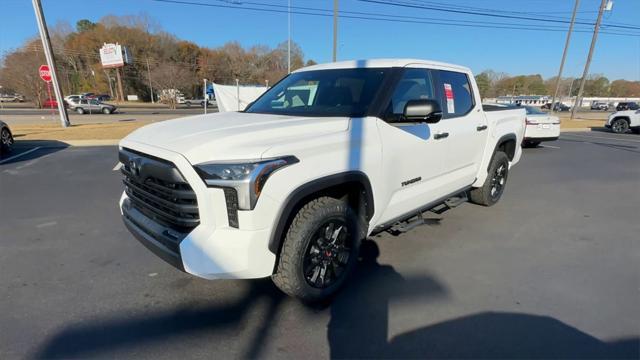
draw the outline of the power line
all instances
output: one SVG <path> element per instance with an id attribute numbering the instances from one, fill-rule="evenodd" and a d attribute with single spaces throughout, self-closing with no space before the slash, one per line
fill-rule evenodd
<path id="1" fill-rule="evenodd" d="M 511 15 L 507 15 L 467 10 L 445 9 L 440 7 L 415 5 L 408 3 L 399 3 L 397 2 L 393 3 L 385 1 L 375 0 L 359 0 L 357 1 L 400 7 L 405 7 L 407 8 L 422 9 L 443 12 L 490 17 L 515 19 L 522 20 L 542 22 L 547 22 L 567 24 L 571 22 L 567 20 L 548 19 Z M 640 27 L 635 26 L 615 25 L 606 25 L 609 27 L 624 29 L 640 30 Z M 596 23 L 588 22 L 576 22 L 576 24 L 594 26 Z"/>
<path id="2" fill-rule="evenodd" d="M 508 24 L 494 23 L 497 25 L 485 25 L 487 22 L 476 22 L 468 20 L 456 20 L 463 23 L 456 23 L 433 20 L 426 21 L 418 20 L 413 20 L 409 17 L 379 13 L 362 13 L 380 17 L 373 17 L 354 15 L 344 15 L 350 13 L 358 13 L 356 12 L 350 12 L 340 11 L 338 17 L 342 18 L 386 22 L 449 26 L 456 27 L 464 27 L 517 30 L 563 32 L 567 31 L 562 27 L 545 27 L 535 24 Z M 183 0 L 151 0 L 156 2 L 219 8 L 225 8 L 263 12 L 276 13 L 287 13 L 287 10 L 282 10 L 270 8 L 269 9 L 245 6 L 233 6 L 229 5 L 205 3 Z M 295 7 L 299 9 L 309 9 L 308 11 L 292 10 L 291 13 L 310 16 L 331 17 L 332 15 L 328 13 L 319 13 L 316 11 L 329 11 L 326 9 Z M 640 36 L 640 33 L 616 32 L 608 31 L 603 33 L 611 35 L 628 36 Z M 281 7 L 280 5 L 276 5 L 253 3 L 260 6 Z M 590 30 L 582 29 L 574 32 L 591 32 Z M 391 5 L 396 4 L 384 3 Z"/>

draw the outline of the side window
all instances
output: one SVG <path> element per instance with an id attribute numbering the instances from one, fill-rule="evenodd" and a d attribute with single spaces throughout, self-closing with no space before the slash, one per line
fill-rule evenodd
<path id="1" fill-rule="evenodd" d="M 88 104 L 87 100 L 81 100 L 80 103 L 85 105 Z"/>
<path id="2" fill-rule="evenodd" d="M 474 106 L 474 101 L 471 88 L 471 85 L 466 74 L 457 72 L 440 70 L 439 73 L 440 79 L 439 84 L 442 88 L 440 91 L 442 97 L 441 102 L 443 110 L 443 118 L 450 118 L 463 116 L 470 112 Z"/>
<path id="3" fill-rule="evenodd" d="M 406 103 L 410 100 L 431 99 L 435 99 L 431 71 L 427 69 L 409 68 L 404 70 L 402 77 L 397 84 L 385 113 L 385 121 L 399 121 L 402 117 Z"/>

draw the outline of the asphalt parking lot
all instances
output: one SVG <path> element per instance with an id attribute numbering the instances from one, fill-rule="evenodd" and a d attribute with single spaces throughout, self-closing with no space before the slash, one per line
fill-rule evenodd
<path id="1" fill-rule="evenodd" d="M 385 234 L 367 241 L 357 273 L 332 303 L 309 307 L 279 293 L 268 279 L 249 281 L 204 281 L 179 272 L 151 254 L 128 234 L 121 222 L 117 204 L 122 188 L 119 172 L 113 170 L 118 158 L 116 147 L 44 147 L 18 145 L 15 153 L 0 162 L 0 358 L 119 358 L 239 358 L 252 357 L 307 358 L 347 357 L 476 358 L 634 358 L 640 357 L 640 221 L 640 136 L 597 132 L 563 133 L 561 140 L 536 149 L 526 149 L 521 163 L 512 170 L 504 197 L 499 204 L 489 209 L 467 204 L 433 218 L 432 224 L 397 237 Z"/>

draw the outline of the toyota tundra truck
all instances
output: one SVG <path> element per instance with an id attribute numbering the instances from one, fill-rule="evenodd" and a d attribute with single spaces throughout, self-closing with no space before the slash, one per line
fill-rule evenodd
<path id="1" fill-rule="evenodd" d="M 241 112 L 206 114 L 157 123 L 136 130 L 119 143 L 119 156 L 125 189 L 119 204 L 124 224 L 141 243 L 168 263 L 185 272 L 206 279 L 244 279 L 270 277 L 283 292 L 308 302 L 324 299 L 335 293 L 345 282 L 357 262 L 359 246 L 365 237 L 381 232 L 402 233 L 424 223 L 423 212 L 440 213 L 468 201 L 490 207 L 503 196 L 510 168 L 520 160 L 525 122 L 525 109 L 481 105 L 480 96 L 471 71 L 465 67 L 432 61 L 383 59 L 339 62 L 310 66 L 290 73 Z"/>

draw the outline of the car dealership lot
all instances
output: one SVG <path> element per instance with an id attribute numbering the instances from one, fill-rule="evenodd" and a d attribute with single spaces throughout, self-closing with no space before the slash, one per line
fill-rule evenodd
<path id="1" fill-rule="evenodd" d="M 0 290 L 0 358 L 33 357 L 133 357 L 156 358 L 195 357 L 270 357 L 303 358 L 350 357 L 639 357 L 640 254 L 638 213 L 640 209 L 640 136 L 595 132 L 563 133 L 560 141 L 525 151 L 521 164 L 513 169 L 502 202 L 487 210 L 468 204 L 432 218 L 431 224 L 397 237 L 385 234 L 367 243 L 356 279 L 330 304 L 308 307 L 279 293 L 267 279 L 251 281 L 204 281 L 176 271 L 138 244 L 122 225 L 117 205 L 122 188 L 120 173 L 114 170 L 117 160 L 117 147 L 52 147 L 48 144 L 17 144 L 16 157 L 0 165 Z"/>

